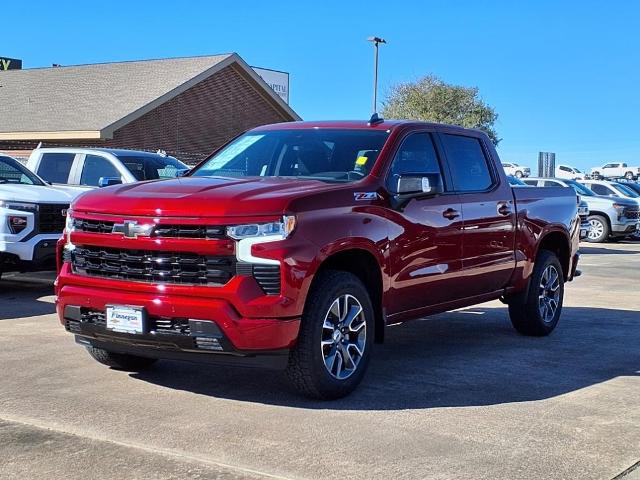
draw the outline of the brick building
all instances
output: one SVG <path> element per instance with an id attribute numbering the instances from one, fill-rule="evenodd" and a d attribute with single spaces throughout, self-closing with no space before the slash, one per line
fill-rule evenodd
<path id="1" fill-rule="evenodd" d="M 160 149 L 188 163 L 194 163 L 242 131 L 263 124 L 299 120 L 298 115 L 236 54 L 223 55 L 18 70 L 0 72 L 0 151 L 16 157 L 26 157 L 41 141 L 44 146 L 97 146 L 155 151 Z"/>

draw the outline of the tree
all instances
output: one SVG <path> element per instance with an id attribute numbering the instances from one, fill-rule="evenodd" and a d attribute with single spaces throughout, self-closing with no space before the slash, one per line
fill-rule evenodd
<path id="1" fill-rule="evenodd" d="M 433 75 L 428 75 L 415 82 L 401 83 L 393 86 L 383 103 L 382 115 L 387 118 L 409 119 L 458 125 L 463 127 L 480 129 L 487 133 L 494 145 L 498 144 L 500 140 L 494 127 L 498 114 L 479 97 L 479 91 L 477 87 L 467 87 L 448 84 Z"/>

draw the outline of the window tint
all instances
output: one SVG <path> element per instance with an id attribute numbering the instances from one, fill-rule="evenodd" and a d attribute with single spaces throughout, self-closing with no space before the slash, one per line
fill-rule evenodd
<path id="1" fill-rule="evenodd" d="M 434 173 L 441 174 L 441 171 L 434 146 L 431 137 L 428 133 L 417 133 L 411 135 L 404 140 L 392 163 L 390 174 L 390 179 L 394 176 L 405 174 L 412 174 Z"/>
<path id="2" fill-rule="evenodd" d="M 604 168 L 613 168 L 617 166 L 613 164 L 612 164 L 607 164 L 602 167 Z"/>
<path id="3" fill-rule="evenodd" d="M 559 169 L 562 171 L 568 172 L 572 172 L 573 171 L 569 168 L 564 166 L 560 166 Z"/>
<path id="4" fill-rule="evenodd" d="M 606 186 L 599 184 L 592 184 L 591 186 L 590 184 L 590 189 L 594 192 L 599 195 L 608 195 L 612 193 Z"/>
<path id="5" fill-rule="evenodd" d="M 64 184 L 68 183 L 69 174 L 75 157 L 75 153 L 43 153 L 36 173 L 43 179 L 53 183 L 59 183 Z"/>
<path id="6" fill-rule="evenodd" d="M 545 181 L 544 181 L 542 185 L 544 187 L 555 187 L 562 186 L 560 183 L 552 181 L 547 181 L 549 180 Z"/>
<path id="7" fill-rule="evenodd" d="M 133 174 L 138 181 L 171 178 L 175 178 L 180 173 L 188 169 L 187 165 L 172 157 L 153 156 L 117 155 L 126 168 Z"/>
<path id="8" fill-rule="evenodd" d="M 80 182 L 81 185 L 94 186 L 98 186 L 100 177 L 114 177 L 119 178 L 122 176 L 115 167 L 106 159 L 102 157 L 94 155 L 86 155 L 82 171 Z"/>
<path id="9" fill-rule="evenodd" d="M 468 191 L 480 191 L 488 189 L 492 184 L 492 179 L 490 174 L 489 167 L 480 142 L 477 138 L 448 134 L 443 134 L 442 138 L 453 181 L 454 190 L 463 192 Z"/>

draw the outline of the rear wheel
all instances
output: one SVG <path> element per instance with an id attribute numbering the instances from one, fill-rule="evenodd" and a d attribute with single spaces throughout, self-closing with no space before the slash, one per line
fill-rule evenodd
<path id="1" fill-rule="evenodd" d="M 625 177 L 628 180 L 632 180 L 634 179 L 634 175 L 633 172 L 629 171 L 630 172 L 626 172 Z"/>
<path id="2" fill-rule="evenodd" d="M 359 279 L 351 273 L 336 271 L 324 271 L 314 283 L 307 299 L 296 346 L 291 351 L 286 372 L 287 376 L 296 389 L 306 396 L 318 399 L 333 399 L 342 397 L 352 392 L 363 378 L 369 362 L 374 334 L 374 312 L 367 290 Z"/>
<path id="3" fill-rule="evenodd" d="M 519 171 L 519 170 L 515 172 L 515 177 L 520 178 L 524 177 L 523 176 L 523 175 L 522 171 Z"/>
<path id="4" fill-rule="evenodd" d="M 157 360 L 157 359 L 142 357 L 132 355 L 115 353 L 101 348 L 93 347 L 86 347 L 90 355 L 98 362 L 118 370 L 131 371 L 141 371 L 149 369 Z"/>
<path id="5" fill-rule="evenodd" d="M 587 236 L 587 241 L 593 243 L 601 243 L 607 240 L 610 232 L 607 220 L 603 216 L 597 215 L 592 215 L 588 217 L 588 219 L 590 225 L 590 229 Z"/>
<path id="6" fill-rule="evenodd" d="M 556 328 L 562 310 L 564 291 L 564 280 L 562 268 L 558 258 L 553 252 L 544 250 L 539 253 L 530 280 L 528 290 L 509 301 L 509 315 L 514 328 L 523 335 L 536 336 L 547 336 Z"/>

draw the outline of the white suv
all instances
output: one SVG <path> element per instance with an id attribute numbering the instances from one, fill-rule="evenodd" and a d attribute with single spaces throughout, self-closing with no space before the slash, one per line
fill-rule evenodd
<path id="1" fill-rule="evenodd" d="M 583 180 L 586 178 L 585 174 L 578 169 L 569 165 L 560 164 L 556 166 L 555 171 L 555 178 L 561 178 L 573 180 Z"/>
<path id="2" fill-rule="evenodd" d="M 0 277 L 4 271 L 19 271 L 51 269 L 55 268 L 55 246 L 65 227 L 66 213 L 72 200 L 81 193 L 81 189 L 65 187 L 56 187 L 48 185 L 16 160 L 7 156 L 0 156 Z"/>
<path id="3" fill-rule="evenodd" d="M 507 176 L 513 176 L 517 178 L 529 177 L 531 173 L 529 167 L 525 167 L 515 163 L 511 162 L 506 162 L 508 163 L 503 162 L 502 165 Z"/>

